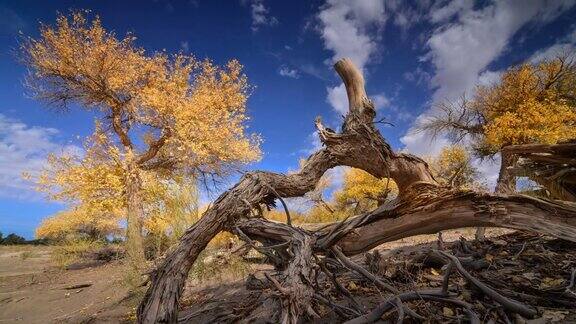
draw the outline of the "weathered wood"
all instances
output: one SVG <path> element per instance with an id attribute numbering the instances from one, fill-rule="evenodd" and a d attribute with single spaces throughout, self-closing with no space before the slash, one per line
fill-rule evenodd
<path id="1" fill-rule="evenodd" d="M 284 175 L 262 172 L 256 172 L 245 175 L 236 186 L 221 195 L 199 221 L 186 231 L 177 247 L 166 255 L 157 268 L 150 273 L 151 285 L 138 309 L 139 322 L 146 323 L 165 322 L 172 323 L 177 320 L 177 312 L 178 302 L 182 289 L 191 267 L 198 256 L 214 236 L 233 223 L 234 220 L 242 216 L 247 216 L 250 212 L 250 205 L 263 204 L 273 205 L 274 195 L 268 187 L 273 186 L 279 194 L 285 197 L 302 195 L 312 189 L 323 173 L 317 170 L 326 170 L 332 166 L 330 159 L 326 158 L 327 152 L 323 150 L 311 156 L 306 166 L 298 174 Z M 297 184 L 290 187 L 290 183 Z M 265 181 L 268 185 L 262 185 Z"/>
<path id="2" fill-rule="evenodd" d="M 319 119 L 315 123 L 324 148 L 309 157 L 299 172 L 287 175 L 259 171 L 248 173 L 232 188 L 222 194 L 204 214 L 182 237 L 178 246 L 168 252 L 165 257 L 150 274 L 150 286 L 139 307 L 137 314 L 139 323 L 176 322 L 179 298 L 189 271 L 195 260 L 211 239 L 222 230 L 232 231 L 237 227 L 252 240 L 262 241 L 266 246 L 272 244 L 285 266 L 279 268 L 278 276 L 269 278 L 280 294 L 279 305 L 274 298 L 268 298 L 248 316 L 252 320 L 264 316 L 273 316 L 278 312 L 266 308 L 280 305 L 280 317 L 269 320 L 295 324 L 303 317 L 310 319 L 317 317 L 312 304 L 312 300 L 328 302 L 312 288 L 313 270 L 316 266 L 314 255 L 326 253 L 336 244 L 346 256 L 360 253 L 382 243 L 418 234 L 434 233 L 447 229 L 474 226 L 494 226 L 533 230 L 571 240 L 576 241 L 576 209 L 571 205 L 515 195 L 495 195 L 456 191 L 439 186 L 424 160 L 412 155 L 394 152 L 372 123 L 376 112 L 373 103 L 367 98 L 362 75 L 348 58 L 336 63 L 335 68 L 345 84 L 349 100 L 349 112 L 344 121 L 341 133 L 324 127 Z M 392 178 L 399 187 L 399 195 L 395 201 L 381 206 L 372 212 L 319 228 L 315 232 L 259 218 L 250 218 L 252 208 L 258 210 L 262 204 L 272 206 L 276 197 L 298 197 L 312 191 L 322 175 L 329 169 L 340 165 L 359 168 L 379 178 Z"/>
<path id="3" fill-rule="evenodd" d="M 314 232 L 317 237 L 315 252 L 322 253 L 331 247 L 337 245 L 345 255 L 354 255 L 368 251 L 372 248 L 381 244 L 420 234 L 434 234 L 444 230 L 477 226 L 499 227 L 533 231 L 576 242 L 576 210 L 573 204 L 554 201 L 547 201 L 523 195 L 511 195 L 501 196 L 471 192 L 447 191 L 442 195 L 430 197 L 425 201 L 417 201 L 412 204 L 406 203 L 396 205 L 390 209 L 384 207 L 365 214 L 350 218 L 344 222 L 326 225 Z M 284 224 L 260 218 L 238 220 L 237 224 L 246 234 L 257 240 L 274 240 L 281 242 L 291 240 L 291 229 Z M 318 227 L 311 225 L 309 229 Z M 333 227 L 339 227 L 334 232 Z M 300 226 L 309 228 L 305 224 Z"/>
<path id="4" fill-rule="evenodd" d="M 352 255 L 366 251 L 380 244 L 420 234 L 434 234 L 444 230 L 475 226 L 498 227 L 535 231 L 541 233 L 576 242 L 576 210 L 573 204 L 546 201 L 527 196 L 517 195 L 501 196 L 469 192 L 465 193 L 449 192 L 442 196 L 435 197 L 414 207 L 400 206 L 391 210 L 376 210 L 366 215 L 361 216 L 364 220 L 360 226 L 356 225 L 336 242 L 342 249 L 345 254 Z M 349 219 L 350 224 L 359 220 Z"/>
<path id="5" fill-rule="evenodd" d="M 576 202 L 576 142 L 564 143 L 550 145 L 546 144 L 537 144 L 515 145 L 504 148 L 505 154 L 513 154 L 519 157 L 519 160 L 513 168 L 513 173 L 518 176 L 525 176 L 531 179 L 549 191 L 552 197 L 563 200 Z"/>
<path id="6" fill-rule="evenodd" d="M 528 318 L 532 318 L 538 313 L 537 310 L 527 306 L 517 301 L 504 296 L 493 289 L 476 278 L 466 271 L 458 259 L 458 258 L 446 252 L 440 251 L 436 251 L 445 257 L 449 259 L 456 269 L 464 278 L 475 286 L 479 289 L 485 294 L 489 296 L 503 306 L 504 308 Z"/>

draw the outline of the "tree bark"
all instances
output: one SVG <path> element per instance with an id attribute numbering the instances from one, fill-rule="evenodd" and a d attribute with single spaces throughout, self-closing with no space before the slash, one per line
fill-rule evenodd
<path id="1" fill-rule="evenodd" d="M 514 154 L 520 158 L 514 169 L 515 174 L 522 176 L 526 176 L 548 190 L 551 196 L 556 199 L 576 202 L 576 141 L 557 144 L 532 144 L 508 146 L 504 150 L 510 154 Z"/>
<path id="2" fill-rule="evenodd" d="M 576 242 L 576 211 L 573 206 L 555 202 L 549 202 L 525 196 L 498 196 L 475 193 L 465 193 L 450 191 L 436 197 L 428 199 L 417 206 L 400 206 L 390 210 L 376 210 L 364 217 L 365 221 L 338 240 L 336 244 L 341 247 L 345 254 L 352 255 L 364 252 L 383 243 L 421 234 L 433 234 L 444 230 L 475 226 L 503 227 L 507 228 L 533 231 Z"/>
<path id="3" fill-rule="evenodd" d="M 139 270 L 143 269 L 146 267 L 142 233 L 143 225 L 144 213 L 142 195 L 142 182 L 139 170 L 135 163 L 130 161 L 127 166 L 126 173 L 126 188 L 127 210 L 127 235 L 126 248 L 128 259 L 132 268 Z"/>
<path id="4" fill-rule="evenodd" d="M 234 187 L 222 194 L 204 214 L 200 220 L 186 231 L 177 247 L 167 253 L 165 257 L 150 274 L 150 285 L 138 309 L 138 323 L 176 322 L 179 298 L 189 271 L 198 255 L 218 232 L 225 230 L 239 233 L 242 238 L 254 246 L 252 240 L 261 241 L 264 247 L 256 247 L 275 259 L 279 275 L 266 277 L 279 294 L 281 317 L 268 320 L 295 324 L 304 318 L 311 320 L 317 315 L 311 307 L 313 301 L 328 301 L 322 296 L 314 293 L 312 279 L 313 270 L 319 268 L 313 255 L 329 253 L 336 244 L 347 256 L 361 253 L 381 243 L 419 234 L 434 233 L 445 229 L 473 226 L 494 226 L 535 230 L 576 242 L 576 212 L 574 207 L 521 196 L 495 195 L 463 192 L 440 186 L 423 160 L 410 154 L 394 153 L 373 124 L 375 113 L 373 103 L 367 98 L 361 73 L 347 58 L 335 63 L 335 68 L 345 84 L 349 101 L 349 110 L 340 133 L 324 127 L 319 119 L 315 122 L 319 136 L 325 147 L 310 156 L 299 172 L 287 175 L 259 171 L 246 174 Z M 276 198 L 301 196 L 314 189 L 321 176 L 329 169 L 339 165 L 349 166 L 361 169 L 378 178 L 391 178 L 398 184 L 399 194 L 395 201 L 382 205 L 373 211 L 341 222 L 306 229 L 263 219 L 251 214 L 262 205 L 273 206 Z M 255 312 L 262 315 L 268 312 Z"/>
<path id="5" fill-rule="evenodd" d="M 516 177 L 512 170 L 518 159 L 516 155 L 511 153 L 504 149 L 501 149 L 501 163 L 497 183 L 495 188 L 495 192 L 499 194 L 508 194 L 516 192 Z"/>
<path id="6" fill-rule="evenodd" d="M 576 209 L 574 205 L 556 201 L 548 201 L 521 195 L 499 195 L 451 190 L 447 190 L 435 196 L 428 196 L 425 192 L 411 197 L 417 202 L 406 201 L 392 206 L 378 208 L 371 212 L 350 218 L 344 222 L 329 224 L 306 224 L 300 225 L 315 235 L 316 241 L 314 248 L 314 253 L 324 253 L 327 248 L 338 245 L 346 255 L 355 255 L 367 251 L 381 244 L 417 235 L 438 233 L 439 231 L 474 226 L 500 227 L 533 231 L 576 242 Z M 274 240 L 276 244 L 290 240 L 293 236 L 294 229 L 284 224 L 259 218 L 239 219 L 236 224 L 251 239 L 263 242 Z"/>
<path id="7" fill-rule="evenodd" d="M 254 207 L 261 203 L 269 206 L 273 206 L 276 193 L 284 197 L 302 196 L 307 192 L 313 190 L 316 183 L 324 172 L 335 165 L 326 150 L 321 150 L 310 157 L 307 163 L 299 173 L 288 175 L 260 172 L 249 173 L 242 177 L 239 183 L 227 192 L 223 193 L 205 213 L 200 220 L 187 230 L 180 240 L 178 247 L 167 255 L 158 268 L 149 275 L 152 283 L 138 309 L 138 321 L 142 323 L 154 323 L 159 322 L 174 323 L 177 319 L 178 300 L 191 267 L 198 256 L 214 236 L 226 228 L 232 230 L 234 221 L 242 216 L 247 216 Z"/>
<path id="8" fill-rule="evenodd" d="M 495 193 L 502 194 L 510 194 L 516 192 L 516 177 L 512 170 L 518 159 L 517 156 L 509 152 L 502 148 L 501 153 L 501 161 L 499 173 L 495 189 Z M 478 227 L 475 236 L 476 240 L 485 240 L 485 227 Z"/>

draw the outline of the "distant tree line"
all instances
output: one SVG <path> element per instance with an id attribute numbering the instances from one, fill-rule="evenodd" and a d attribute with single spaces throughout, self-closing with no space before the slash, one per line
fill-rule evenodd
<path id="1" fill-rule="evenodd" d="M 15 245 L 28 244 L 37 245 L 42 244 L 46 244 L 49 242 L 45 239 L 41 239 L 27 240 L 25 238 L 14 233 L 11 233 L 4 237 L 2 232 L 0 232 L 0 245 Z"/>

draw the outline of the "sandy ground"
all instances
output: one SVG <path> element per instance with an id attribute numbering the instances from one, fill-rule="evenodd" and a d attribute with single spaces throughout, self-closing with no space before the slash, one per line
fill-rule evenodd
<path id="1" fill-rule="evenodd" d="M 9 323 L 108 323 L 131 322 L 137 302 L 136 298 L 130 298 L 123 282 L 123 266 L 117 262 L 97 267 L 78 270 L 62 270 L 56 267 L 50 259 L 51 247 L 47 246 L 0 246 L 0 324 Z M 421 235 L 381 245 L 378 249 L 383 251 L 437 240 L 437 235 Z M 461 229 L 444 232 L 443 238 L 446 242 L 456 240 L 461 236 L 471 239 L 474 237 L 474 229 Z M 489 229 L 486 236 L 497 236 L 511 231 L 503 229 Z M 200 287 L 193 283 L 195 295 L 203 290 L 208 293 L 213 285 L 207 284 Z M 67 289 L 76 285 L 89 285 L 89 287 Z M 224 284 L 220 281 L 217 286 Z"/>
<path id="2" fill-rule="evenodd" d="M 39 246 L 1 246 L 0 251 L 0 323 L 119 323 L 132 311 L 130 303 L 127 299 L 127 291 L 122 284 L 122 267 L 118 262 L 94 268 L 78 270 L 60 270 L 50 260 L 51 247 Z M 91 285 L 88 287 L 69 289 L 77 285 Z"/>

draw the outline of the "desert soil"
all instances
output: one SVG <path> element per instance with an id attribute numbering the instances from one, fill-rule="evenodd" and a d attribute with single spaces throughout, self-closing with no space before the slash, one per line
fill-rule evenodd
<path id="1" fill-rule="evenodd" d="M 9 323 L 119 323 L 133 321 L 138 298 L 130 295 L 124 283 L 124 268 L 119 261 L 96 267 L 77 270 L 64 270 L 57 267 L 50 258 L 53 248 L 49 246 L 0 246 L 0 324 Z M 380 250 L 387 250 L 436 240 L 437 235 L 422 235 L 385 244 L 379 247 Z M 444 232 L 443 239 L 447 242 L 457 240 L 461 235 L 469 239 L 473 238 L 474 229 L 462 229 Z M 188 287 L 187 292 L 194 296 L 204 290 L 203 295 L 210 295 L 216 284 L 222 288 L 223 282 L 208 283 L 203 287 Z M 486 236 L 497 236 L 510 231 L 502 229 L 489 229 Z"/>
<path id="2" fill-rule="evenodd" d="M 116 323 L 126 321 L 133 312 L 132 306 L 136 303 L 130 300 L 127 290 L 122 283 L 122 272 L 123 266 L 117 262 L 104 265 L 99 267 L 77 270 L 61 270 L 52 261 L 50 257 L 53 248 L 48 246 L 1 246 L 0 251 L 0 323 Z"/>

